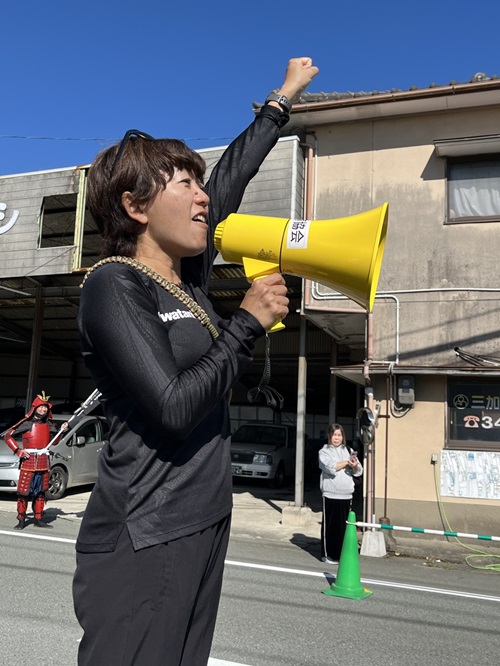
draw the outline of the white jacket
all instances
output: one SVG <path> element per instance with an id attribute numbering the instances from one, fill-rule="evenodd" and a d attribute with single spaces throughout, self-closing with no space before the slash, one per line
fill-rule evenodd
<path id="1" fill-rule="evenodd" d="M 319 466 L 321 471 L 320 482 L 320 488 L 324 497 L 331 499 L 351 499 L 354 491 L 354 485 L 353 476 L 359 477 L 364 471 L 360 463 L 355 472 L 351 467 L 347 466 L 339 471 L 336 470 L 337 463 L 348 460 L 351 455 L 351 451 L 347 446 L 343 445 L 336 447 L 332 445 L 326 444 L 320 450 L 318 455 L 319 459 Z"/>

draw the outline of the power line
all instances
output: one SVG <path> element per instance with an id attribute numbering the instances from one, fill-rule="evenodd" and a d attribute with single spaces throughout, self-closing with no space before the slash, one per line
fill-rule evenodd
<path id="1" fill-rule="evenodd" d="M 65 141 L 116 141 L 119 139 L 110 138 L 106 138 L 84 137 L 80 138 L 72 137 L 55 137 L 33 136 L 11 135 L 0 135 L 0 139 L 15 139 L 38 140 Z"/>
<path id="2" fill-rule="evenodd" d="M 60 141 L 75 141 L 118 142 L 121 138 L 85 137 L 56 137 L 34 136 L 12 135 L 0 135 L 0 139 L 12 139 L 35 140 Z M 183 140 L 186 142 L 191 141 L 224 141 L 233 139 L 233 137 L 189 137 Z"/>

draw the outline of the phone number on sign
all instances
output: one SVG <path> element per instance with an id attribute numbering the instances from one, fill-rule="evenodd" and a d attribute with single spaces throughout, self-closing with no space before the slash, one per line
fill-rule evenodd
<path id="1" fill-rule="evenodd" d="M 477 428 L 481 427 L 485 429 L 500 428 L 500 416 L 483 415 L 481 418 L 474 415 L 471 415 L 463 417 L 465 428 Z"/>

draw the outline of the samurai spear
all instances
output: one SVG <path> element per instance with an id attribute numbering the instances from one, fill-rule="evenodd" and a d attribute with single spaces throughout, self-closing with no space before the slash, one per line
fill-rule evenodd
<path id="1" fill-rule="evenodd" d="M 75 411 L 66 423 L 67 428 L 61 427 L 45 448 L 40 450 L 38 454 L 47 453 L 52 444 L 60 437 L 61 431 L 69 429 L 70 424 L 74 423 L 75 425 L 87 414 L 98 405 L 102 394 L 98 389 L 95 389 Z"/>

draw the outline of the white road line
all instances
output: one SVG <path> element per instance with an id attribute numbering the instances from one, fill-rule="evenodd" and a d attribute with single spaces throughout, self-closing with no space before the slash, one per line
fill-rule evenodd
<path id="1" fill-rule="evenodd" d="M 5 530 L 0 530 L 0 534 L 17 537 L 26 538 L 36 539 L 50 541 L 75 544 L 77 540 L 73 539 L 69 539 L 58 537 L 53 537 L 46 535 L 42 535 L 18 532 L 7 531 Z"/>
<path id="2" fill-rule="evenodd" d="M 225 560 L 225 564 L 227 565 L 272 571 L 297 574 L 302 575 L 315 576 L 324 578 L 324 573 L 315 571 L 307 571 L 296 569 L 280 567 L 270 565 L 266 565 L 236 561 L 229 560 Z"/>
<path id="3" fill-rule="evenodd" d="M 419 591 L 486 601 L 500 602 L 500 597 L 438 588 L 371 579 L 361 578 L 360 582 L 366 585 L 373 585 L 401 589 Z M 324 578 L 328 572 L 312 571 L 252 563 L 230 560 L 225 560 L 226 565 L 298 575 L 318 577 Z M 16 537 L 27 538 L 59 542 L 64 543 L 75 544 L 77 540 L 26 533 L 22 533 L 4 530 L 0 530 L 0 534 Z M 232 662 L 216 662 L 217 666 L 233 666 Z M 246 666 L 239 664 L 234 664 L 234 666 Z"/>
<path id="4" fill-rule="evenodd" d="M 234 662 L 230 662 L 225 660 L 221 660 L 212 658 L 209 658 L 208 665 L 209 666 L 249 666 L 247 665 L 246 665 Z"/>
<path id="5" fill-rule="evenodd" d="M 361 578 L 360 581 L 364 585 L 374 585 L 392 587 L 402 589 L 429 592 L 439 594 L 489 601 L 500 602 L 500 597 L 475 593 L 471 593 L 444 589 L 385 581 Z M 325 578 L 325 572 L 309 571 L 288 568 L 226 560 L 224 564 L 235 566 L 294 574 L 320 577 Z"/>
<path id="6" fill-rule="evenodd" d="M 382 581 L 366 579 L 361 579 L 363 584 L 372 585 L 378 585 L 382 586 L 403 588 L 409 590 L 421 591 L 446 595 L 489 601 L 500 602 L 500 597 L 475 593 L 469 593 L 452 590 L 407 584 L 402 585 L 388 581 Z"/>

